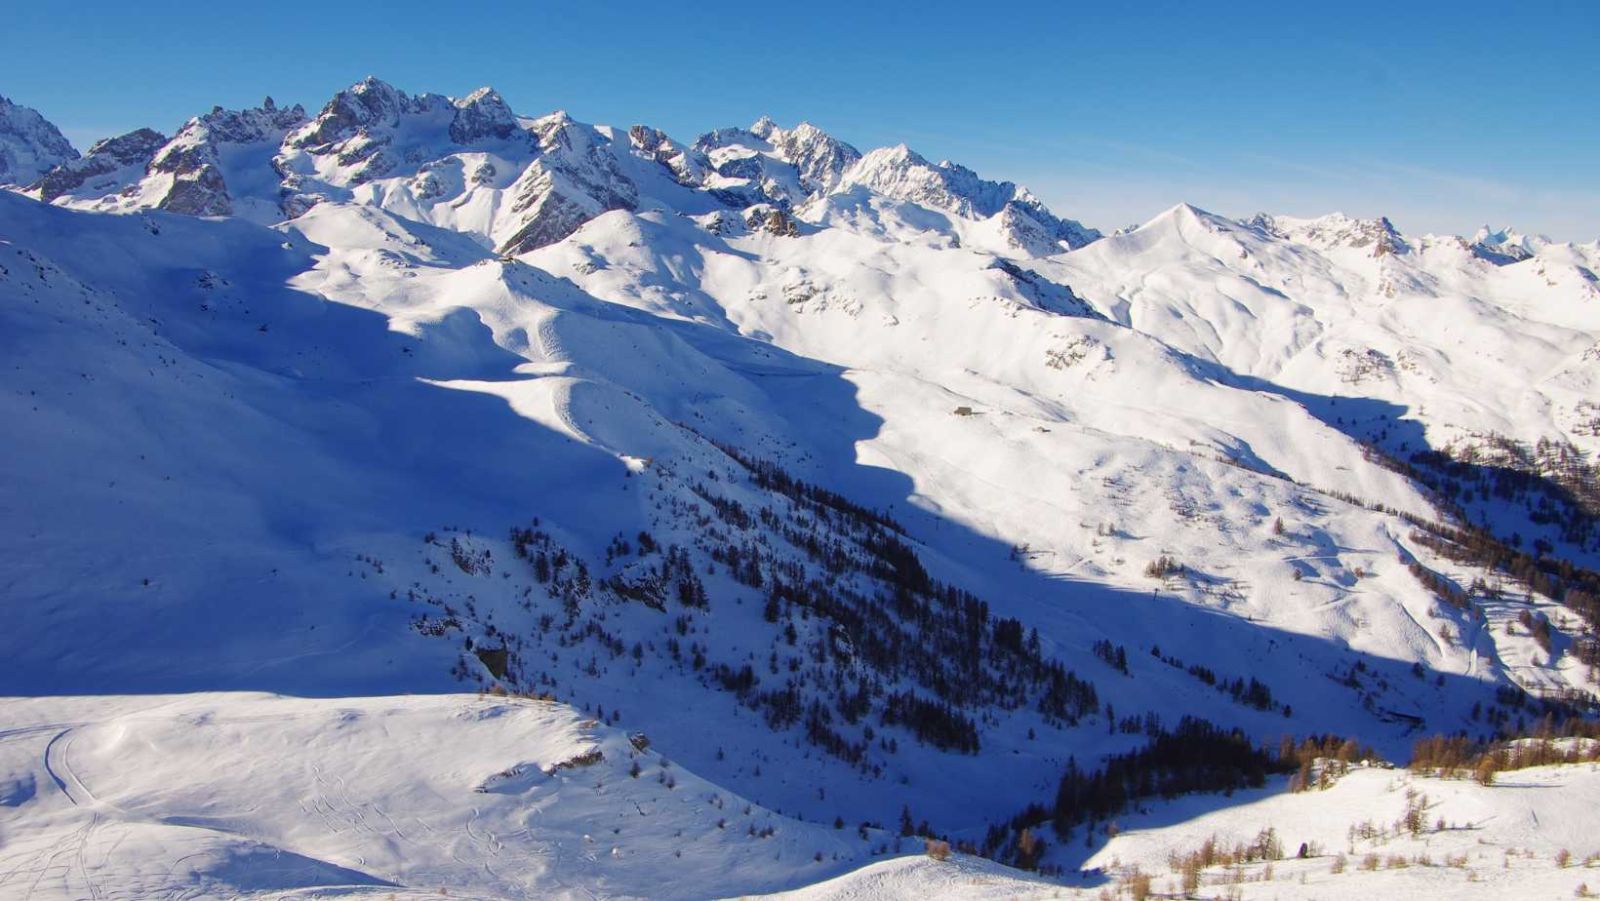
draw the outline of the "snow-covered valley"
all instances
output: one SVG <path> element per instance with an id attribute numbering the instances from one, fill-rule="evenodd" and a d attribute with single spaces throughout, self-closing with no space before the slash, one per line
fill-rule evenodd
<path id="1" fill-rule="evenodd" d="M 324 109 L 213 110 L 167 136 L 145 129 L 76 154 L 43 119 L 12 113 L 28 173 L 0 195 L 1 560 L 7 628 L 0 636 L 0 894 L 40 897 L 319 895 L 708 897 L 798 890 L 804 898 L 1131 893 L 1130 863 L 1166 879 L 1167 856 L 1214 833 L 1245 842 L 1266 826 L 1327 853 L 1207 875 L 1212 895 L 1322 897 L 1358 894 L 1571 896 L 1592 853 L 1593 764 L 1516 770 L 1491 787 L 1364 767 L 1322 792 L 1289 793 L 1286 772 L 1234 793 L 1132 798 L 1127 813 L 1022 832 L 1029 805 L 1056 808 L 1064 771 L 1136 752 L 1194 717 L 1276 749 L 1280 736 L 1349 735 L 1403 764 L 1418 737 L 1458 733 L 1485 741 L 1591 712 L 1599 657 L 1600 244 L 1562 244 L 1489 229 L 1469 238 L 1404 235 L 1386 220 L 1227 219 L 1183 204 L 1115 236 L 1055 215 L 1024 189 L 897 147 L 862 152 L 810 125 L 720 129 L 683 144 L 654 129 L 516 116 L 496 92 L 412 96 L 371 78 L 337 94 Z M 1487 825 L 1345 849 L 1347 824 L 1386 822 L 1411 781 L 1441 803 L 1439 816 Z M 1408 867 L 1361 868 L 1364 854 L 1405 855 Z M 949 861 L 923 855 L 925 834 L 957 846 Z M 963 848 L 1042 871 L 1031 875 L 958 852 Z"/>

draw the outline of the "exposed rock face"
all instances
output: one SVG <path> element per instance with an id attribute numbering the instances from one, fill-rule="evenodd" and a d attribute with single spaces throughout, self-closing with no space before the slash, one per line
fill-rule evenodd
<path id="1" fill-rule="evenodd" d="M 812 194 L 830 192 L 839 185 L 845 171 L 861 159 L 861 153 L 854 147 L 837 139 L 804 121 L 792 130 L 771 127 L 769 119 L 764 119 L 756 125 L 763 128 L 765 137 L 777 153 L 797 169 L 802 187 Z"/>
<path id="2" fill-rule="evenodd" d="M 307 148 L 324 148 L 348 140 L 363 130 L 396 125 L 403 113 L 417 109 L 419 105 L 416 98 L 412 98 L 383 81 L 371 76 L 336 94 L 310 122 L 290 136 L 286 142 L 289 146 Z"/>
<path id="3" fill-rule="evenodd" d="M 782 129 L 765 116 L 748 129 L 725 128 L 706 133 L 695 140 L 695 150 L 706 157 L 711 168 L 722 180 L 714 189 L 729 204 L 744 206 L 767 203 L 783 206 L 797 206 L 839 188 L 844 172 L 862 157 L 858 150 L 806 122 L 793 129 Z"/>
<path id="4" fill-rule="evenodd" d="M 1007 202 L 998 215 L 1001 228 L 1013 248 L 1029 256 L 1042 256 L 1084 246 L 1100 238 L 1100 232 L 1074 221 L 1055 217 L 1043 204 L 1022 191 L 1022 199 Z"/>
<path id="5" fill-rule="evenodd" d="M 190 215 L 225 216 L 233 213 L 233 200 L 228 191 L 222 163 L 222 151 L 227 145 L 277 144 L 287 133 L 307 120 L 302 107 L 278 108 L 269 96 L 261 107 L 245 110 L 227 110 L 217 107 L 207 114 L 190 120 L 169 143 L 156 154 L 149 167 L 151 176 L 166 175 L 171 177 L 171 184 L 156 205 L 161 209 Z"/>
<path id="6" fill-rule="evenodd" d="M 1000 258 L 996 258 L 990 267 L 1005 274 L 1023 295 L 1042 309 L 1084 318 L 1105 319 L 1089 302 L 1077 296 L 1069 285 L 1056 283 L 1035 272 Z"/>
<path id="7" fill-rule="evenodd" d="M 79 158 L 78 153 L 56 127 L 33 109 L 16 104 L 0 95 L 0 185 L 30 185 L 58 164 Z"/>
<path id="8" fill-rule="evenodd" d="M 637 187 L 620 171 L 608 141 L 592 127 L 577 123 L 562 111 L 535 121 L 533 129 L 539 140 L 540 155 L 513 186 L 512 212 L 521 222 L 514 232 L 499 244 L 499 252 L 506 254 L 522 253 L 566 238 L 592 217 L 611 210 L 634 209 L 638 201 Z"/>
<path id="9" fill-rule="evenodd" d="M 59 164 L 28 188 L 46 202 L 77 190 L 94 179 L 131 169 L 142 175 L 156 154 L 168 141 L 167 137 L 149 128 L 142 128 L 120 136 L 102 140 L 92 145 L 83 157 Z"/>
<path id="10" fill-rule="evenodd" d="M 630 144 L 635 154 L 654 161 L 663 167 L 676 182 L 687 187 L 697 188 L 703 185 L 710 166 L 703 153 L 674 141 L 661 130 L 642 125 L 633 125 L 628 132 Z"/>
<path id="11" fill-rule="evenodd" d="M 486 148 L 522 160 L 528 156 L 533 141 L 502 97 L 493 88 L 483 87 L 458 100 L 435 94 L 409 95 L 371 76 L 335 95 L 312 120 L 288 136 L 273 163 L 282 179 L 281 206 L 285 214 L 294 218 L 328 197 L 346 198 L 346 191 L 376 180 L 395 177 L 409 179 L 412 196 L 423 202 L 438 200 L 465 186 L 493 185 L 499 170 L 493 164 L 479 163 L 460 178 L 446 178 L 450 158 L 460 148 Z"/>
<path id="12" fill-rule="evenodd" d="M 946 162 L 936 166 L 902 144 L 872 151 L 847 173 L 846 180 L 882 195 L 953 213 L 969 219 L 996 215 L 1015 193 L 1015 185 L 982 181 L 968 168 Z"/>
<path id="13" fill-rule="evenodd" d="M 187 148 L 180 153 L 165 158 L 164 162 L 172 167 L 175 177 L 171 188 L 158 207 L 171 212 L 199 216 L 226 216 L 232 213 L 233 207 L 221 169 L 207 158 L 200 148 Z"/>
<path id="14" fill-rule="evenodd" d="M 488 140 L 508 140 L 518 131 L 519 126 L 515 116 L 498 92 L 489 87 L 482 87 L 455 103 L 455 112 L 449 128 L 449 135 L 452 141 L 465 146 Z"/>
<path id="15" fill-rule="evenodd" d="M 150 128 L 141 128 L 117 137 L 104 139 L 91 146 L 84 159 L 95 158 L 107 159 L 120 165 L 148 164 L 158 149 L 168 141 L 167 137 Z"/>
<path id="16" fill-rule="evenodd" d="M 767 207 L 755 207 L 750 210 L 746 220 L 746 227 L 752 231 L 763 231 L 781 237 L 797 237 L 800 233 L 798 226 L 792 217 L 786 212 L 780 209 Z"/>
<path id="17" fill-rule="evenodd" d="M 345 173 L 343 180 L 352 186 L 394 173 L 401 161 L 389 150 L 394 138 L 393 133 L 404 117 L 434 114 L 455 116 L 459 111 L 448 99 L 439 95 L 425 94 L 413 97 L 374 77 L 368 78 L 336 94 L 313 119 L 288 136 L 284 142 L 285 148 L 305 150 L 312 156 L 333 159 Z"/>

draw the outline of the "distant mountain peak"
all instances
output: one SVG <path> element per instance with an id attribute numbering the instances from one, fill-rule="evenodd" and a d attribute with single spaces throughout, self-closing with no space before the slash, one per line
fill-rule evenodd
<path id="1" fill-rule="evenodd" d="M 57 127 L 32 108 L 19 105 L 0 95 L 0 184 L 28 185 L 32 183 L 58 164 L 79 158 L 79 153 L 61 133 Z"/>
<path id="2" fill-rule="evenodd" d="M 397 124 L 401 113 L 413 104 L 413 99 L 387 83 L 371 75 L 334 95 L 316 116 L 291 138 L 290 143 L 300 148 L 329 145 L 348 139 L 361 129 Z"/>
<path id="3" fill-rule="evenodd" d="M 1411 252 L 1411 244 L 1386 216 L 1364 219 L 1352 217 L 1340 212 L 1334 212 L 1319 217 L 1307 219 L 1293 217 L 1259 214 L 1250 222 L 1278 236 L 1297 240 L 1322 250 L 1345 248 L 1367 250 L 1371 256 L 1402 255 Z"/>
<path id="4" fill-rule="evenodd" d="M 460 145 L 469 145 L 486 139 L 505 140 L 510 138 L 520 127 L 516 117 L 501 95 L 491 87 L 485 86 L 474 91 L 465 97 L 454 101 L 455 111 L 449 130 L 451 139 Z"/>
<path id="5" fill-rule="evenodd" d="M 518 117 L 498 91 L 485 85 L 458 99 L 432 93 L 410 94 L 372 74 L 338 91 L 311 117 L 299 106 L 284 110 L 269 97 L 253 110 L 216 109 L 188 121 L 176 136 L 151 152 L 155 132 L 124 136 L 115 147 L 102 147 L 94 165 L 62 170 L 38 195 L 73 205 L 125 210 L 152 206 L 209 217 L 236 213 L 236 188 L 247 185 L 251 218 L 297 217 L 324 200 L 351 201 L 354 189 L 382 180 L 402 179 L 380 190 L 378 203 L 430 218 L 421 208 L 483 188 L 512 191 L 511 200 L 468 229 L 497 247 L 527 250 L 559 239 L 604 210 L 633 209 L 641 193 L 628 157 L 650 159 L 664 167 L 675 184 L 704 195 L 694 206 L 710 202 L 736 211 L 766 204 L 786 211 L 841 192 L 864 191 L 985 224 L 980 241 L 998 241 L 997 250 L 1039 257 L 1086 245 L 1101 233 L 1053 214 L 1036 196 L 1010 181 L 989 181 L 954 161 L 931 162 L 903 143 L 866 154 L 808 120 L 786 128 L 767 115 L 745 128 L 726 128 L 707 133 L 687 147 L 655 128 L 618 130 L 579 123 L 562 109 L 531 120 Z M 492 149 L 499 159 L 461 161 L 461 148 Z M 218 147 L 260 146 L 264 151 L 219 153 Z"/>
<path id="6" fill-rule="evenodd" d="M 1540 249 L 1553 243 L 1547 236 L 1524 234 L 1509 226 L 1497 229 L 1484 225 L 1477 230 L 1468 243 L 1473 255 L 1496 265 L 1505 265 L 1527 259 L 1537 254 Z"/>
<path id="7" fill-rule="evenodd" d="M 778 127 L 774 120 L 769 116 L 763 115 L 754 122 L 748 129 L 750 133 L 762 138 L 766 138 Z"/>

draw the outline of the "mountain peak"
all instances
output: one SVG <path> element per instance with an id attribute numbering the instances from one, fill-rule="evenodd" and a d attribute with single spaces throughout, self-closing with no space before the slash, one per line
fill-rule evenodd
<path id="1" fill-rule="evenodd" d="M 504 140 L 510 137 L 520 128 L 516 117 L 501 95 L 491 87 L 485 86 L 454 102 L 455 113 L 449 129 L 450 138 L 457 144 L 465 145 L 488 139 Z"/>
<path id="2" fill-rule="evenodd" d="M 1549 238 L 1541 235 L 1525 235 L 1510 227 L 1494 229 L 1485 224 L 1475 232 L 1469 243 L 1472 253 L 1479 258 L 1496 265 L 1506 265 L 1532 257 L 1542 248 L 1552 243 Z"/>
<path id="3" fill-rule="evenodd" d="M 765 139 L 778 127 L 776 123 L 770 116 L 763 115 L 751 125 L 748 131 L 758 137 Z"/>
<path id="4" fill-rule="evenodd" d="M 1371 256 L 1380 257 L 1392 254 L 1404 255 L 1411 250 L 1411 244 L 1386 216 L 1364 219 L 1352 217 L 1342 212 L 1335 212 L 1309 219 L 1285 216 L 1271 216 L 1259 213 L 1250 223 L 1277 236 L 1301 242 L 1323 250 L 1346 248 L 1369 250 Z"/>
<path id="5" fill-rule="evenodd" d="M 30 184 L 57 165 L 79 157 L 78 152 L 56 127 L 35 110 L 17 104 L 0 95 L 0 184 Z"/>
<path id="6" fill-rule="evenodd" d="M 803 121 L 792 130 L 773 126 L 766 128 L 764 134 L 756 134 L 770 142 L 776 154 L 796 168 L 803 188 L 813 194 L 830 192 L 839 184 L 845 172 L 861 158 L 861 153 L 854 147 L 834 137 L 811 123 Z"/>
<path id="7" fill-rule="evenodd" d="M 1168 208 L 1141 225 L 1120 231 L 1119 235 L 1143 235 L 1142 240 L 1163 231 L 1173 235 L 1186 243 L 1192 243 L 1197 235 L 1220 236 L 1239 228 L 1241 223 L 1216 214 L 1188 202 L 1180 202 Z M 1242 225 L 1274 234 L 1271 218 L 1263 214 Z"/>
<path id="8" fill-rule="evenodd" d="M 376 125 L 394 125 L 413 100 L 386 82 L 370 75 L 351 86 L 338 92 L 293 140 L 294 146 L 307 147 L 332 144 L 348 138 L 360 129 Z"/>
<path id="9" fill-rule="evenodd" d="M 969 168 L 948 162 L 935 165 L 903 143 L 867 152 L 843 175 L 843 184 L 863 186 L 878 194 L 944 211 L 969 219 L 989 219 L 997 216 L 1010 245 L 1034 257 L 1083 246 L 1099 238 L 1100 233 L 1072 220 L 1060 219 L 1024 188 L 1008 181 L 986 181 Z"/>

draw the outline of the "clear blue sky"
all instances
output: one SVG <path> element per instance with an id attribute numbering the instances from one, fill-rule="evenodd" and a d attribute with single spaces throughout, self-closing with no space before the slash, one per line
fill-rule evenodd
<path id="1" fill-rule="evenodd" d="M 1600 233 L 1600 3 L 1342 2 L 1309 12 L 1289 3 L 841 3 L 824 0 L 789 3 L 368 2 L 138 3 L 82 0 L 69 4 L 17 4 L 0 18 L 0 93 L 46 114 L 78 144 L 145 124 L 167 132 L 212 105 L 254 105 L 264 95 L 317 108 L 337 89 L 373 73 L 411 92 L 458 94 L 492 83 L 520 114 L 564 108 L 583 121 L 622 125 L 645 121 L 686 140 L 714 126 L 747 123 L 765 112 L 784 124 L 806 119 L 863 148 L 904 141 L 931 158 L 948 158 L 1030 186 L 1059 212 L 1106 229 L 1144 219 L 1182 199 L 1233 216 L 1255 212 L 1387 214 L 1408 231 L 1463 231 L 1487 221 L 1584 241 Z"/>

